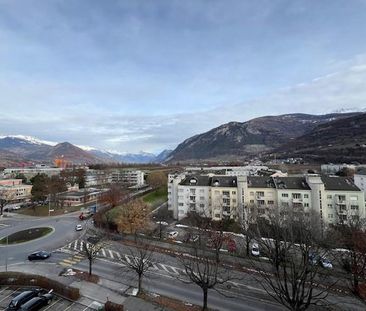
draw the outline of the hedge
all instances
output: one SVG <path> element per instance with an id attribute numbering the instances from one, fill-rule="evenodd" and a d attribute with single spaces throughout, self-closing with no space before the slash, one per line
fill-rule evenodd
<path id="1" fill-rule="evenodd" d="M 123 311 L 123 306 L 119 304 L 114 303 L 110 301 L 107 301 L 105 304 L 105 311 Z"/>
<path id="2" fill-rule="evenodd" d="M 0 285 L 6 285 L 10 286 L 14 285 L 21 286 L 31 286 L 40 287 L 49 290 L 53 289 L 54 292 L 61 296 L 74 301 L 80 299 L 80 294 L 79 289 L 67 286 L 59 282 L 42 276 L 36 275 L 26 274 L 19 272 L 0 272 Z"/>

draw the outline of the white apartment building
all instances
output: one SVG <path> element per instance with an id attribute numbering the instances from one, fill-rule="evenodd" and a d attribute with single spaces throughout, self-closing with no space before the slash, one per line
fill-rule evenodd
<path id="1" fill-rule="evenodd" d="M 354 182 L 357 187 L 362 191 L 363 191 L 365 196 L 365 201 L 366 199 L 366 168 L 360 168 L 355 172 L 354 177 Z"/>
<path id="2" fill-rule="evenodd" d="M 140 170 L 116 170 L 111 173 L 112 182 L 115 183 L 120 183 L 127 184 L 139 187 L 144 186 L 145 183 L 144 178 L 144 172 Z"/>
<path id="3" fill-rule="evenodd" d="M 257 174 L 257 172 L 263 170 L 263 171 L 268 170 L 268 166 L 258 165 L 248 165 L 246 166 L 223 166 L 201 167 L 187 167 L 185 168 L 185 172 L 192 174 L 208 174 L 210 173 L 218 175 L 235 176 L 252 176 Z"/>
<path id="4" fill-rule="evenodd" d="M 90 187 L 104 186 L 111 183 L 112 182 L 112 178 L 110 174 L 106 171 L 103 170 L 87 169 L 85 173 L 85 187 L 89 188 Z"/>
<path id="5" fill-rule="evenodd" d="M 170 193 L 168 206 L 173 212 L 175 218 L 180 219 L 186 217 L 189 211 L 195 211 L 216 220 L 228 217 L 235 219 L 246 218 L 250 211 L 263 216 L 269 215 L 274 209 L 283 208 L 298 209 L 305 213 L 316 212 L 319 216 L 321 224 L 325 225 L 333 223 L 345 222 L 353 218 L 365 218 L 365 205 L 364 194 L 349 178 L 309 175 L 292 177 L 226 176 L 204 175 L 191 175 L 187 176 L 179 175 L 178 179 L 171 178 L 168 185 Z"/>

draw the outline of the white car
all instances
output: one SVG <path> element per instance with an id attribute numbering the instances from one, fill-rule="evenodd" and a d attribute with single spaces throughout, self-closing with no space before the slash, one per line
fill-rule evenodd
<path id="1" fill-rule="evenodd" d="M 176 231 L 172 231 L 168 233 L 168 238 L 173 239 L 177 237 L 179 233 Z"/>
<path id="2" fill-rule="evenodd" d="M 80 231 L 84 229 L 83 228 L 82 225 L 78 224 L 79 225 L 76 225 L 75 229 L 76 231 Z"/>
<path id="3" fill-rule="evenodd" d="M 333 267 L 332 263 L 327 258 L 323 257 L 321 257 L 320 260 L 320 265 L 324 268 L 328 269 L 332 269 Z"/>
<path id="4" fill-rule="evenodd" d="M 254 256 L 258 256 L 260 255 L 259 248 L 258 244 L 256 243 L 255 242 L 252 246 L 251 250 L 251 254 Z"/>

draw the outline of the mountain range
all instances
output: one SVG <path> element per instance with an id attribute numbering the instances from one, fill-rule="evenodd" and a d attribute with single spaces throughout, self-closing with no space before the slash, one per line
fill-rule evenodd
<path id="1" fill-rule="evenodd" d="M 278 158 L 300 157 L 313 162 L 349 162 L 353 161 L 364 162 L 366 158 L 366 112 L 351 112 L 349 113 L 334 113 L 322 115 L 298 114 L 288 114 L 276 116 L 266 116 L 257 118 L 244 122 L 230 122 L 206 132 L 187 139 L 177 146 L 175 150 L 165 150 L 157 155 L 151 153 L 141 152 L 137 154 L 112 152 L 84 146 L 77 146 L 67 142 L 59 143 L 44 141 L 28 136 L 0 136 L 0 166 L 9 166 L 21 163 L 42 162 L 52 163 L 56 158 L 62 158 L 75 164 L 110 163 L 191 163 L 212 161 L 219 162 L 226 162 L 259 158 L 266 160 Z"/>
<path id="2" fill-rule="evenodd" d="M 359 122 L 358 118 L 364 118 L 365 114 L 357 112 L 352 113 L 336 113 L 321 115 L 299 114 L 288 114 L 276 116 L 266 116 L 257 118 L 244 122 L 231 122 L 220 126 L 202 134 L 196 135 L 187 139 L 179 145 L 170 155 L 168 160 L 172 163 L 180 162 L 217 161 L 247 160 L 254 157 L 287 156 L 297 155 L 299 158 L 302 154 L 302 150 L 297 149 L 302 138 L 302 143 L 306 145 L 308 142 L 307 137 L 315 136 L 319 135 L 317 140 L 313 144 L 312 154 L 306 154 L 313 159 L 326 160 L 326 158 L 316 157 L 318 144 L 325 145 L 324 139 L 327 139 L 333 134 L 327 133 L 327 129 L 336 136 L 333 142 L 333 146 L 341 146 L 347 139 L 352 137 L 352 133 L 348 133 L 342 126 L 338 131 L 337 126 L 341 126 L 342 122 L 335 122 L 349 119 L 351 123 L 354 117 L 355 123 Z M 343 130 L 344 139 L 339 141 L 336 137 L 339 130 Z M 366 127 L 362 125 L 359 132 L 366 133 Z M 331 128 L 326 126 L 331 124 Z"/>
<path id="3" fill-rule="evenodd" d="M 7 136 L 0 136 L 0 166 L 9 166 L 22 164 L 25 165 L 33 163 L 53 163 L 55 159 L 59 158 L 77 164 L 113 163 L 159 163 L 165 160 L 165 156 L 169 155 L 170 151 L 166 150 L 157 155 L 143 152 L 136 154 L 125 153 L 124 154 L 100 150 L 91 147 L 79 146 L 74 145 L 68 142 L 58 143 L 40 140 L 34 137 L 19 135 L 11 135 Z"/>

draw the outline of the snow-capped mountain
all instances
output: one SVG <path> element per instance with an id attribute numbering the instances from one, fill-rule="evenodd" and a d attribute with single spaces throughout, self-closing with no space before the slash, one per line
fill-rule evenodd
<path id="1" fill-rule="evenodd" d="M 73 145 L 66 142 L 60 143 L 39 139 L 35 137 L 22 135 L 0 135 L 0 151 L 9 158 L 9 154 L 15 154 L 24 161 L 27 160 L 38 162 L 52 162 L 57 157 L 62 157 L 69 160 L 74 163 L 99 163 L 103 162 L 130 163 L 159 163 L 165 160 L 164 156 L 162 153 L 158 155 L 141 151 L 140 153 L 124 153 L 104 150 L 89 146 L 79 145 Z"/>

